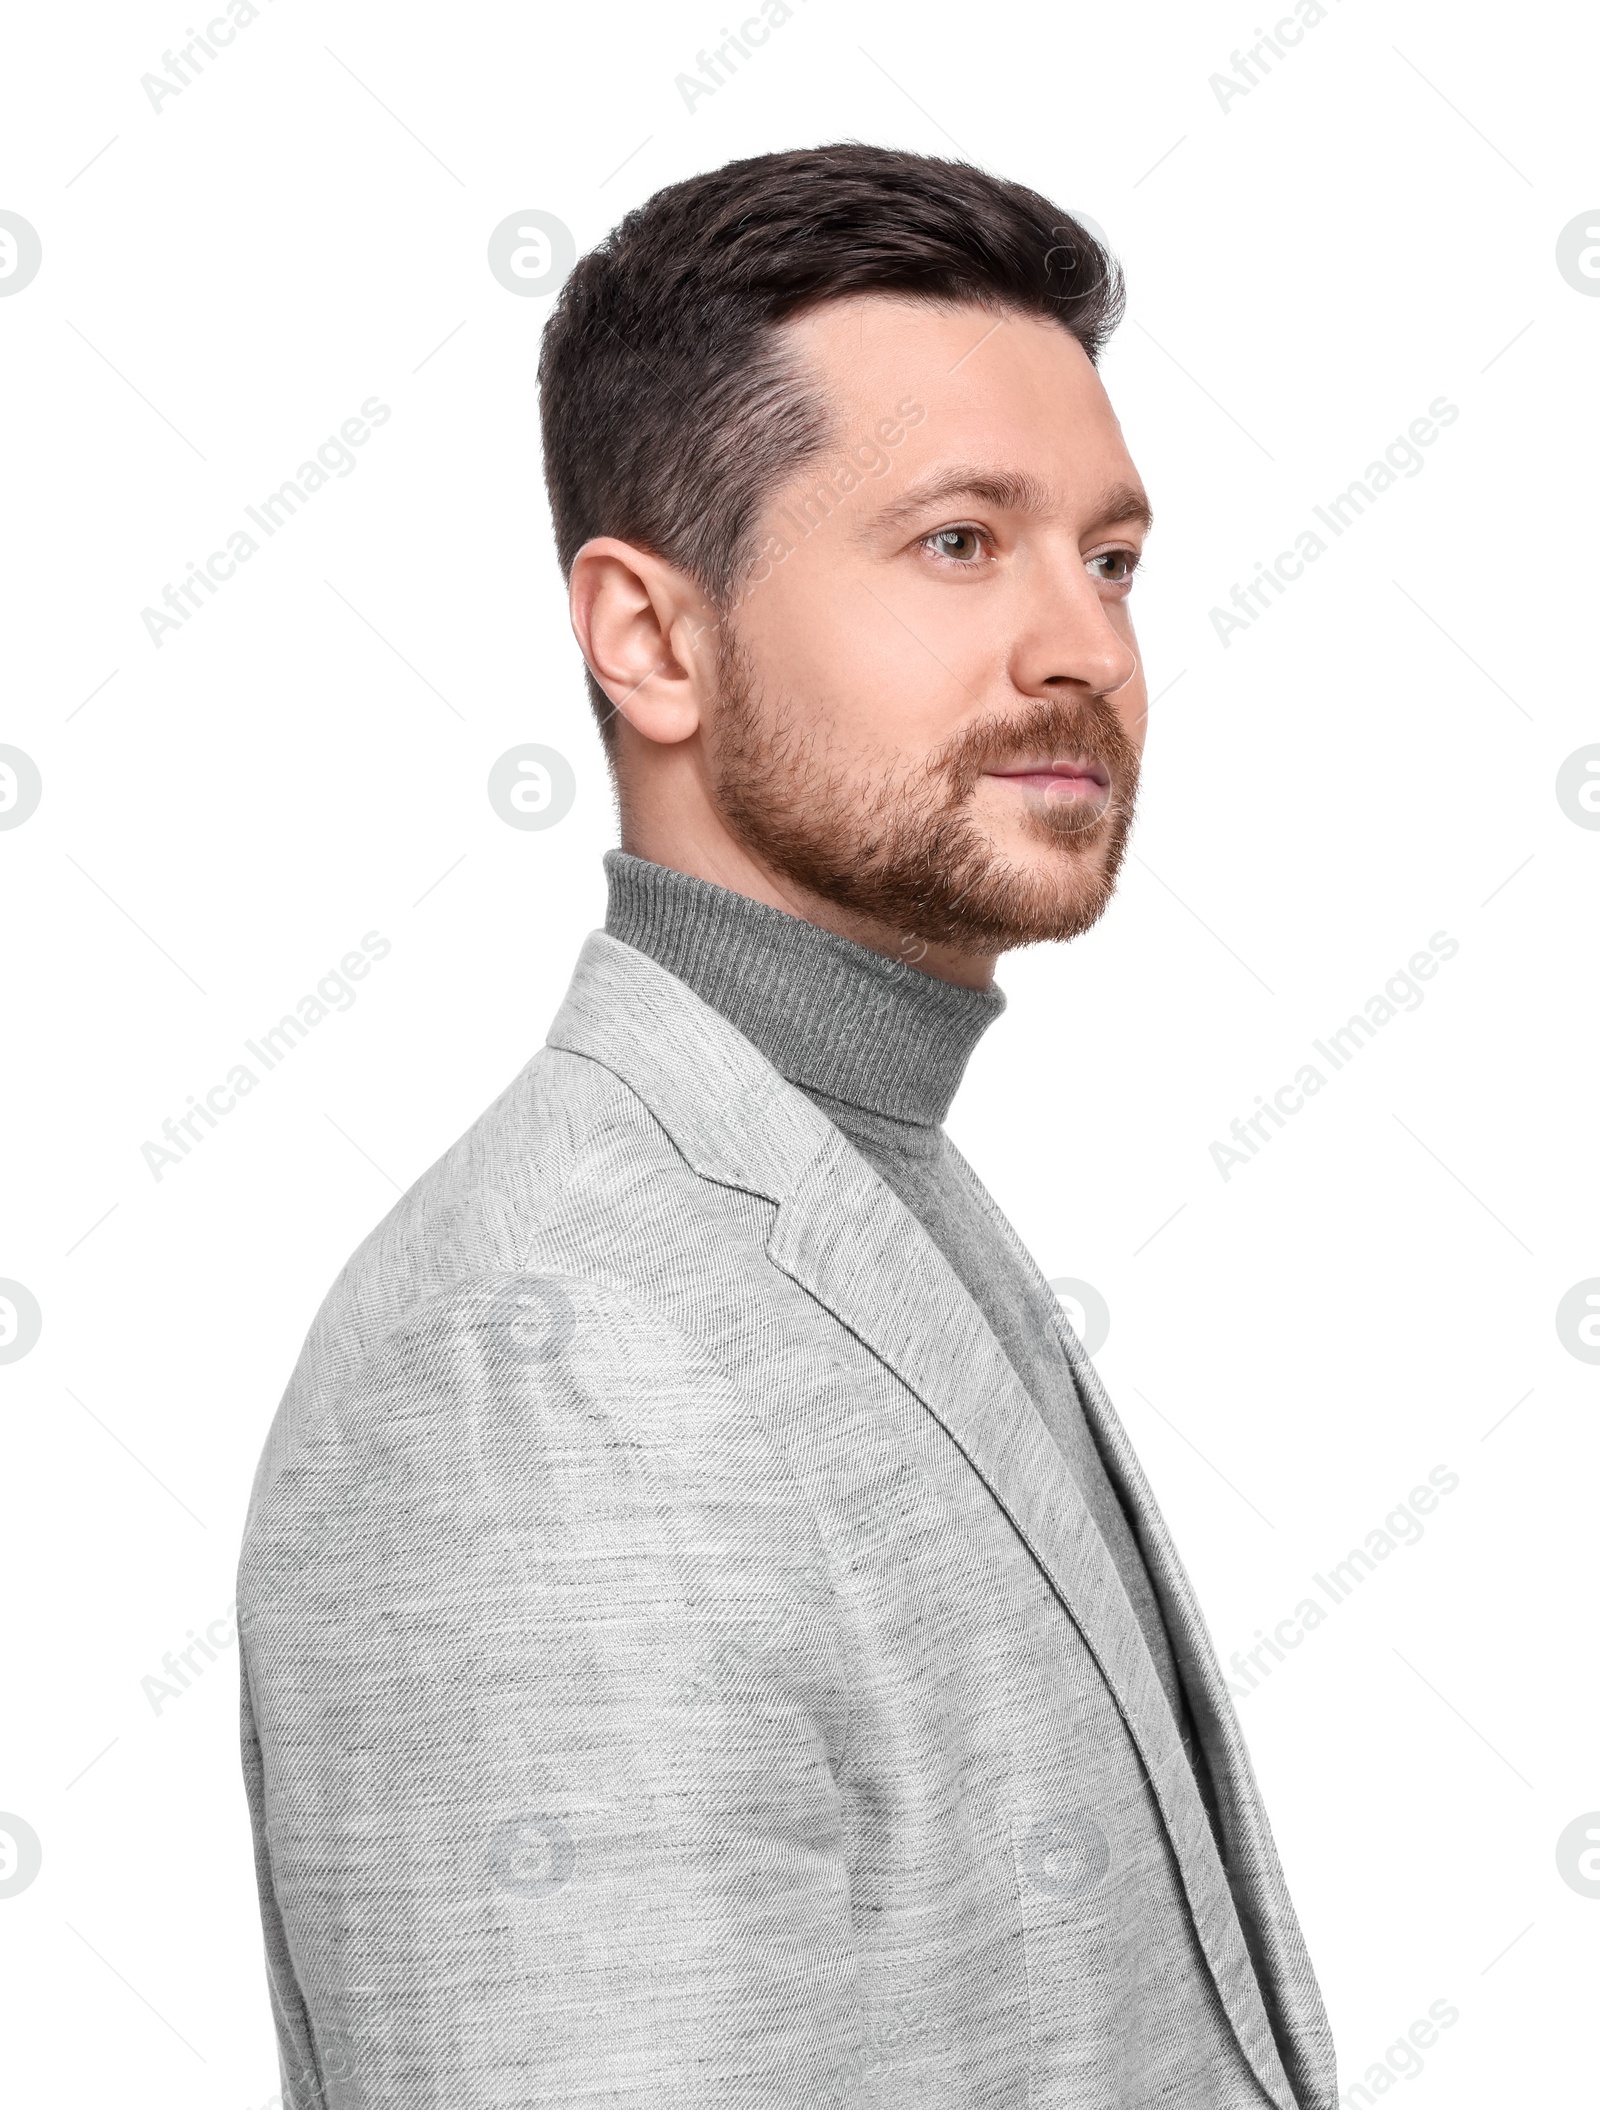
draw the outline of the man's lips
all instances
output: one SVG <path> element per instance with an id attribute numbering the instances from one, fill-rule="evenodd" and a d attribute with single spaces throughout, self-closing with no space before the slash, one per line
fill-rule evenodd
<path id="1" fill-rule="evenodd" d="M 1020 767 L 990 771 L 986 774 L 1036 793 L 1062 801 L 1080 799 L 1092 801 L 1104 798 L 1110 791 L 1110 774 L 1102 764 L 1094 761 L 1036 761 L 1031 759 Z"/>

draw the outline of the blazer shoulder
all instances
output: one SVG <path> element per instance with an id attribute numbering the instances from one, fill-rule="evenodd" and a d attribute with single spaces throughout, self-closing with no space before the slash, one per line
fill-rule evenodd
<path id="1" fill-rule="evenodd" d="M 627 1252 L 614 1253 L 605 1266 L 605 1226 L 626 1221 L 641 1189 L 659 1194 L 701 1185 L 640 1097 L 611 1070 L 582 1054 L 547 1045 L 476 1120 L 416 1181 L 351 1254 L 328 1291 L 310 1327 L 270 1428 L 255 1479 L 250 1509 L 298 1445 L 309 1423 L 355 1385 L 363 1369 L 393 1338 L 478 1284 L 575 1272 L 613 1277 L 613 1294 L 628 1298 Z"/>

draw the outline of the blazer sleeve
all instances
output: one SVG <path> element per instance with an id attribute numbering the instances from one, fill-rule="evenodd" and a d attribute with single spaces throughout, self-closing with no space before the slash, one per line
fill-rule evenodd
<path id="1" fill-rule="evenodd" d="M 331 1396 L 300 1405 L 257 1482 L 239 1575 L 244 1756 L 286 2110 L 489 2110 L 489 2106 L 684 2103 L 806 2109 L 846 2100 L 857 2028 L 846 1828 L 834 1776 L 846 1726 L 842 1658 L 825 1558 L 812 1518 L 761 1413 L 703 1348 L 621 1293 L 549 1273 L 467 1283 L 412 1313 Z"/>

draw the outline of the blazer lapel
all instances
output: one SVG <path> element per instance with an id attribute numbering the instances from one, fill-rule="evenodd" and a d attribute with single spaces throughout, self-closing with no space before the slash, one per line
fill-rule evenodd
<path id="1" fill-rule="evenodd" d="M 1093 1437 L 1131 1521 L 1155 1589 L 1218 1799 L 1235 1903 L 1249 1925 L 1258 1982 L 1277 2028 L 1275 2034 L 1298 2099 L 1310 2103 L 1330 2091 L 1335 2053 L 1326 2015 L 1273 1842 L 1234 1707 L 1193 1589 L 1133 1447 L 1088 1354 L 1072 1329 L 1027 1248 L 963 1159 L 962 1166 L 998 1236 L 1034 1282 L 1041 1308 L 1053 1314 L 1056 1335 Z"/>
<path id="2" fill-rule="evenodd" d="M 778 1204 L 767 1248 L 774 1264 L 821 1303 L 903 1382 L 940 1423 L 987 1487 L 1079 1629 L 1124 1716 L 1156 1796 L 1202 1947 L 1241 2049 L 1277 2110 L 1297 2110 L 1205 1808 L 1139 1623 L 1097 1527 L 1048 1429 L 974 1302 L 925 1231 L 842 1135 L 723 1018 L 648 957 L 598 931 L 588 940 L 549 1043 L 599 1060 L 636 1090 L 697 1172 Z M 1143 1510 L 1134 1517 L 1142 1542 L 1155 1509 L 1104 1395 L 1097 1394 L 1091 1425 Z M 1236 1729 L 1223 1764 L 1243 1759 Z"/>
<path id="3" fill-rule="evenodd" d="M 843 1137 L 832 1131 L 782 1203 L 767 1246 L 774 1263 L 825 1306 L 902 1380 L 946 1430 L 1014 1527 L 1081 1633 L 1122 1712 L 1153 1786 L 1205 1955 L 1241 2047 L 1278 2110 L 1296 2109 L 1204 1805 L 1140 1624 L 1085 1500 L 1038 1411 L 970 1296 L 920 1225 Z"/>
<path id="4" fill-rule="evenodd" d="M 1276 2032 L 1298 2100 L 1310 2104 L 1332 2094 L 1335 2050 L 1323 2003 L 1283 1874 L 1237 1717 L 1198 1602 L 1137 1457 L 1085 1350 L 1062 1318 L 1060 1334 L 1093 1435 L 1133 1518 L 1161 1604 L 1217 1795 L 1238 1909 L 1249 1919 L 1258 1977 L 1277 2026 Z"/>

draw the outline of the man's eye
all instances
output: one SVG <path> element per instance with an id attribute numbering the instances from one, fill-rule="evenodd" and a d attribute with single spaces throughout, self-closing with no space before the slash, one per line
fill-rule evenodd
<path id="1" fill-rule="evenodd" d="M 1099 552 L 1088 559 L 1089 568 L 1107 583 L 1127 583 L 1132 579 L 1140 563 L 1140 554 L 1132 549 L 1116 548 Z"/>
<path id="2" fill-rule="evenodd" d="M 937 531 L 924 539 L 924 545 L 940 555 L 959 563 L 971 563 L 984 554 L 984 538 L 979 530 L 973 527 L 957 526 Z"/>

